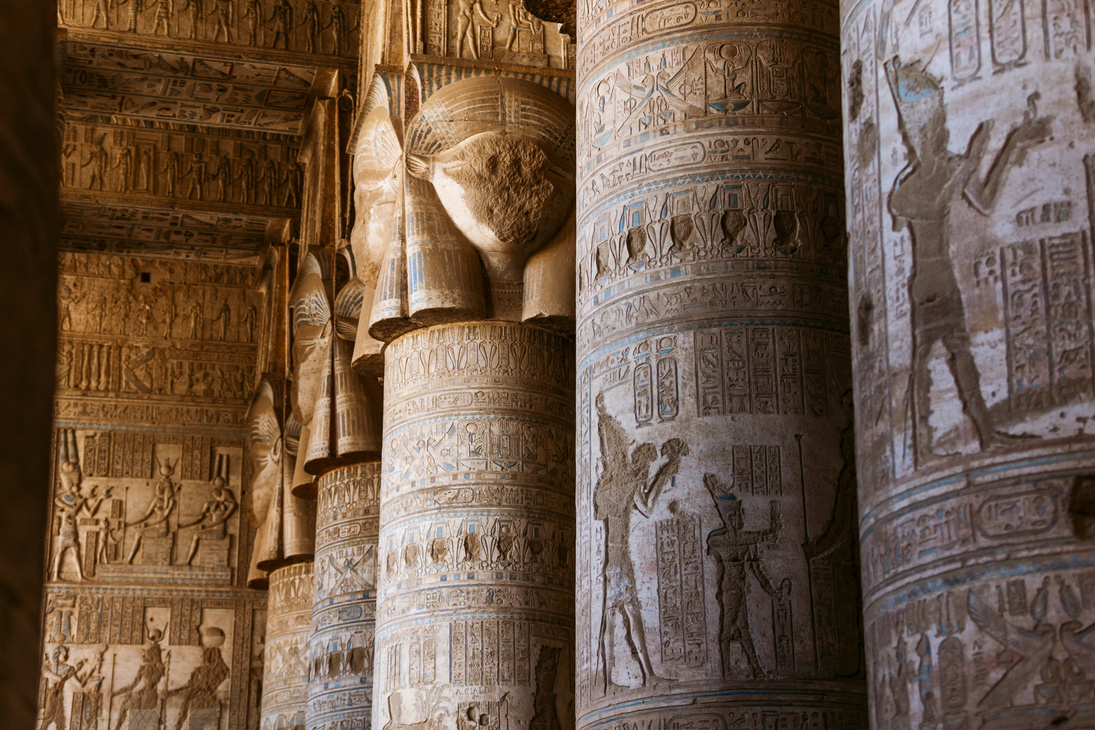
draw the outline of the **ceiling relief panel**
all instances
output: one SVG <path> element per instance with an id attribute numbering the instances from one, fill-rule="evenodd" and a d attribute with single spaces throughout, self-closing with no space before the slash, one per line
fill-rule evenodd
<path id="1" fill-rule="evenodd" d="M 357 48 L 360 5 L 352 0 L 149 0 L 122 3 L 110 0 L 58 0 L 58 21 L 60 26 L 75 31 L 109 35 L 160 48 L 173 47 L 225 47 L 250 50 L 267 50 L 285 55 L 321 55 L 353 59 Z"/>
<path id="2" fill-rule="evenodd" d="M 179 53 L 160 53 L 114 45 L 72 41 L 65 45 L 66 63 L 62 78 L 66 109 L 69 118 L 106 117 L 138 118 L 219 127 L 237 127 L 293 134 L 297 134 L 307 103 L 316 68 L 297 65 L 259 63 Z"/>

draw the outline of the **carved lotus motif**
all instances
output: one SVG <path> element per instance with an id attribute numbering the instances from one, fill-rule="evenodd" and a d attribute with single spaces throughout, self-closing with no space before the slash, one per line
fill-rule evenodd
<path id="1" fill-rule="evenodd" d="M 549 241 L 565 221 L 573 203 L 574 191 L 574 171 L 541 141 L 528 136 L 503 132 L 485 132 L 472 136 L 443 153 L 429 156 L 407 155 L 408 171 L 414 176 L 432 183 L 443 206 L 455 225 L 480 253 L 492 279 L 503 281 L 520 280 L 523 265 L 530 255 Z"/>

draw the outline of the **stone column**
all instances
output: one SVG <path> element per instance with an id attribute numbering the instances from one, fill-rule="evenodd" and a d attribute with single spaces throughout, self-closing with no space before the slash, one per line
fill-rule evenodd
<path id="1" fill-rule="evenodd" d="M 837 8 L 827 1 L 709 5 L 665 0 L 637 3 L 609 1 L 578 6 L 578 160 L 577 715 L 579 728 L 641 727 L 863 727 L 866 715 L 856 573 L 855 498 L 841 164 Z"/>
<path id="2" fill-rule="evenodd" d="M 316 577 L 313 603 L 307 719 L 307 727 L 314 729 L 365 730 L 369 725 L 372 698 L 380 477 L 380 463 L 367 463 L 336 468 L 318 479 L 316 548 Z"/>
<path id="3" fill-rule="evenodd" d="M 396 338 L 386 349 L 383 475 L 381 491 L 380 576 L 377 610 L 374 727 L 408 727 L 429 721 L 438 727 L 481 728 L 572 728 L 573 562 L 571 553 L 573 482 L 573 363 L 569 337 L 527 325 L 495 321 L 437 325 Z"/>
<path id="4" fill-rule="evenodd" d="M 39 549 L 47 528 L 51 407 L 55 382 L 57 237 L 59 231 L 57 206 L 58 152 L 54 130 L 55 73 L 53 59 L 56 7 L 54 2 L 29 3 L 1 0 L 0 11 L 0 92 L 7 101 L 0 113 L 0 226 L 5 240 L 5 265 L 0 276 L 0 298 L 6 322 L 0 341 L 8 354 L 0 364 L 4 385 L 0 399 L 5 414 L 0 463 L 4 515 L 0 522 L 0 592 L 0 725 L 17 730 L 32 728 L 38 705 L 43 551 Z"/>
<path id="5" fill-rule="evenodd" d="M 313 563 L 308 561 L 277 568 L 269 573 L 269 583 L 261 714 L 261 728 L 304 728 L 308 687 L 308 649 L 311 630 L 311 617 L 313 593 Z"/>
<path id="6" fill-rule="evenodd" d="M 1095 220 L 1095 106 L 1090 5 L 1023 1 L 1014 4 L 898 1 L 842 3 L 845 139 L 855 340 L 854 356 L 866 636 L 873 728 L 1026 728 L 1095 726 L 1095 631 L 1095 549 L 1090 541 L 1095 504 L 1095 416 L 1092 227 Z"/>

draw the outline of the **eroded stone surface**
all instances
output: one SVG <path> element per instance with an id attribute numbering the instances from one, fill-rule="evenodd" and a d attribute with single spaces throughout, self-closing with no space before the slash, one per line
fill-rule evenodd
<path id="1" fill-rule="evenodd" d="M 1095 722 L 1088 630 L 1095 620 L 1091 545 L 1083 541 L 1092 447 L 1091 229 L 1093 218 L 1090 10 L 1076 5 L 1024 3 L 980 8 L 959 3 L 849 3 L 842 4 L 845 141 L 850 219 L 866 632 L 874 727 L 1046 727 L 1058 722 L 1083 726 Z"/>

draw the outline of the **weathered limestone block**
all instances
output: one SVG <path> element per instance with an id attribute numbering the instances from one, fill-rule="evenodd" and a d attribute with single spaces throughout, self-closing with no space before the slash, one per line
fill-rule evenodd
<path id="1" fill-rule="evenodd" d="M 573 564 L 573 364 L 569 337 L 518 323 L 474 322 L 431 327 L 401 336 L 386 348 L 385 423 L 379 547 L 380 575 L 377 604 L 373 723 L 374 728 L 417 727 L 419 722 L 442 728 L 572 728 Z"/>
<path id="2" fill-rule="evenodd" d="M 277 568 L 270 573 L 261 711 L 261 728 L 304 728 L 305 714 L 308 690 L 308 649 L 311 632 L 311 614 L 313 594 L 313 563 L 309 561 Z"/>
<path id="3" fill-rule="evenodd" d="M 807 0 L 801 3 L 579 3 L 577 239 L 578 243 L 577 716 L 580 729 L 661 723 L 658 727 L 863 727 L 866 723 L 855 539 L 855 491 L 840 163 L 837 10 L 831 2 Z"/>
<path id="4" fill-rule="evenodd" d="M 320 477 L 318 488 L 315 591 L 312 607 L 307 724 L 308 730 L 363 730 L 370 726 L 372 697 L 377 570 L 377 544 L 379 524 L 380 464 L 376 462 L 337 468 Z"/>
<path id="5" fill-rule="evenodd" d="M 842 3 L 845 141 L 855 335 L 854 352 L 866 636 L 873 728 L 1030 728 L 1095 725 L 1095 638 L 1095 552 L 1089 539 L 1095 480 L 1095 402 L 1091 240 L 1095 218 L 1095 119 L 1090 6 L 1028 2 L 979 4 L 900 1 Z"/>

